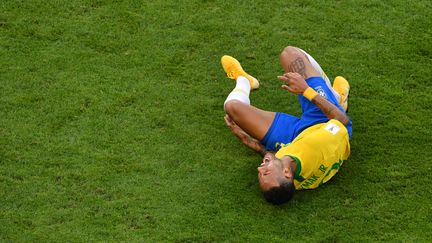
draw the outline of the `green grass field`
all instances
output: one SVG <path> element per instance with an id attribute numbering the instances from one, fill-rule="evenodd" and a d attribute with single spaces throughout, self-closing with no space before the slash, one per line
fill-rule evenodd
<path id="1" fill-rule="evenodd" d="M 432 119 L 432 31 L 431 2 L 426 0 L 412 1 L 351 0 L 345 1 L 237 1 L 233 3 L 218 0 L 174 1 L 155 0 L 151 1 L 19 1 L 3 0 L 0 4 L 0 242 L 40 242 L 134 241 L 147 242 L 333 242 L 393 241 L 426 242 L 432 240 L 432 133 L 430 128 Z M 282 73 L 278 55 L 286 45 L 300 46 L 314 56 L 332 80 L 337 75 L 344 75 L 351 83 L 350 116 L 353 121 L 352 153 L 350 158 L 332 180 L 319 189 L 299 192 L 289 204 L 276 207 L 265 202 L 259 191 L 256 168 L 262 159 L 234 138 L 223 122 L 223 102 L 235 83 L 226 78 L 218 60 L 224 53 L 235 56 L 249 72 L 261 80 L 261 89 L 251 94 L 252 103 L 263 109 L 300 115 L 300 108 L 295 96 L 281 90 L 276 76 Z"/>

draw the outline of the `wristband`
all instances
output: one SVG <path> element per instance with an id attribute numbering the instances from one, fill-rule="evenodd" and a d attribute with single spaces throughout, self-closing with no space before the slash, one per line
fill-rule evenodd
<path id="1" fill-rule="evenodd" d="M 315 90 L 310 87 L 309 87 L 303 92 L 303 96 L 309 100 L 310 101 L 312 101 L 313 98 L 319 94 L 315 91 Z"/>

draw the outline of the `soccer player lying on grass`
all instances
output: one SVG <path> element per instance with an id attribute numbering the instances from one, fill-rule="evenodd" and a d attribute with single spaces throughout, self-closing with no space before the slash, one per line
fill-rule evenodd
<path id="1" fill-rule="evenodd" d="M 265 111 L 250 105 L 249 95 L 251 90 L 258 89 L 259 81 L 245 72 L 237 60 L 229 56 L 223 56 L 221 60 L 222 65 L 229 78 L 236 80 L 236 87 L 228 96 L 224 104 L 224 108 L 226 112 L 225 122 L 234 134 L 247 146 L 263 155 L 262 163 L 258 168 L 258 176 L 260 187 L 266 200 L 274 204 L 281 204 L 291 200 L 295 190 L 315 188 L 326 182 L 337 173 L 344 160 L 348 158 L 350 151 L 349 137 L 352 133 L 352 123 L 346 113 L 349 90 L 349 83 L 342 77 L 336 77 L 332 87 L 327 77 L 317 62 L 307 52 L 295 47 L 286 47 L 280 55 L 280 62 L 286 74 L 277 77 L 283 82 L 282 88 L 298 96 L 302 110 L 302 115 L 298 117 L 282 113 Z"/>

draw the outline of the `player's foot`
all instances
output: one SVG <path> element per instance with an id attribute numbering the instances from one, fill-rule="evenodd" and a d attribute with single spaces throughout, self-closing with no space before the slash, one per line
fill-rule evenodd
<path id="1" fill-rule="evenodd" d="M 241 66 L 239 62 L 239 61 L 232 57 L 227 55 L 224 55 L 221 59 L 221 63 L 228 77 L 235 80 L 240 76 L 243 76 L 248 79 L 251 87 L 251 90 L 257 89 L 259 86 L 259 81 L 255 78 L 245 72 Z"/>
<path id="2" fill-rule="evenodd" d="M 340 93 L 340 98 L 339 103 L 346 112 L 348 108 L 348 98 L 349 94 L 350 86 L 347 80 L 344 78 L 340 76 L 337 76 L 334 81 L 333 84 L 333 88 L 339 95 Z"/>

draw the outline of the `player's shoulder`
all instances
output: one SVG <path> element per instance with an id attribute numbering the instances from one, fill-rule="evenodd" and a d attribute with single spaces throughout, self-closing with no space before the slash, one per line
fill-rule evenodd
<path id="1" fill-rule="evenodd" d="M 337 120 L 333 119 L 329 120 L 329 121 L 317 124 L 310 127 L 304 130 L 295 140 L 301 140 L 305 139 L 309 141 L 314 140 L 321 140 L 324 138 L 329 136 L 334 137 L 344 136 L 348 134 L 348 130 L 347 129 L 342 123 Z"/>
<path id="2" fill-rule="evenodd" d="M 338 134 L 339 133 L 347 134 L 348 132 L 348 131 L 345 125 L 344 125 L 339 121 L 335 119 L 332 119 L 327 122 L 323 124 L 322 129 L 334 135 Z"/>

